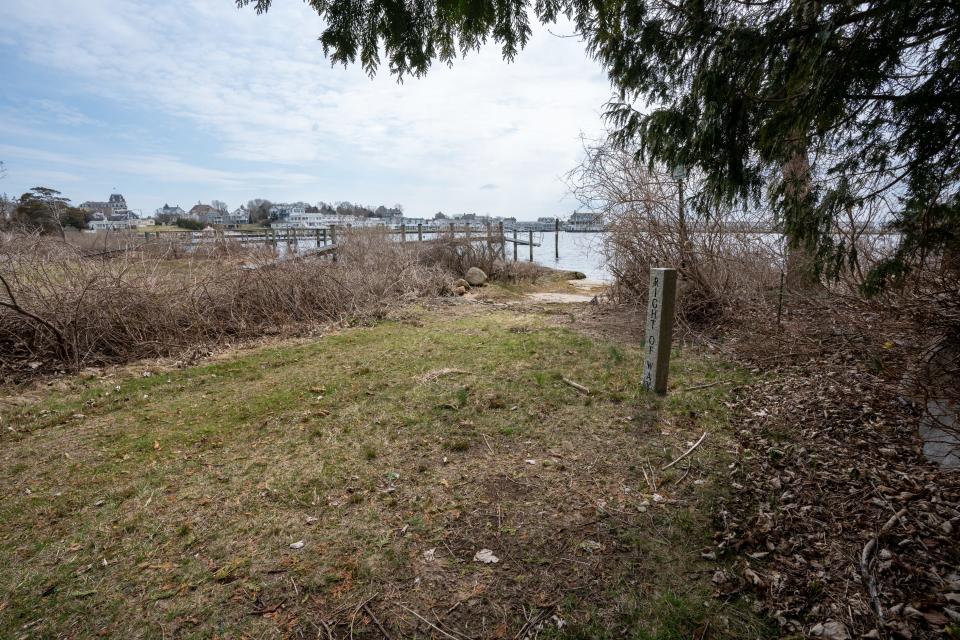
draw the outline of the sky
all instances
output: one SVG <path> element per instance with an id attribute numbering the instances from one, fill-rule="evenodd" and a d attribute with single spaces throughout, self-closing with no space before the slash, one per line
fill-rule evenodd
<path id="1" fill-rule="evenodd" d="M 189 206 L 219 198 L 233 208 L 257 196 L 277 202 L 348 201 L 372 205 L 401 203 L 408 217 L 467 212 L 523 219 L 570 214 L 576 207 L 563 177 L 583 156 L 583 137 L 594 139 L 603 133 L 602 110 L 612 91 L 600 66 L 588 56 L 568 25 L 537 26 L 531 41 L 511 65 L 504 62 L 495 44 L 455 61 L 452 68 L 436 64 L 424 78 L 405 78 L 402 84 L 383 70 L 371 80 L 359 66 L 331 67 L 317 39 L 324 25 L 316 14 L 300 0 L 276 0 L 269 14 L 257 16 L 252 9 L 237 9 L 233 0 L 85 0 L 1 0 L 0 15 L 0 159 L 6 167 L 0 190 L 14 196 L 38 185 L 56 188 L 76 203 L 122 192 L 130 208 L 148 215 L 165 203 Z"/>

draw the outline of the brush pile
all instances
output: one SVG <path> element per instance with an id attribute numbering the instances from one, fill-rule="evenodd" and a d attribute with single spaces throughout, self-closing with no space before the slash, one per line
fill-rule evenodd
<path id="1" fill-rule="evenodd" d="M 272 251 L 239 249 L 198 252 L 183 257 L 182 248 L 170 253 L 136 248 L 91 258 L 69 243 L 43 236 L 7 235 L 0 237 L 0 377 L 16 382 L 36 373 L 76 370 L 87 367 L 183 353 L 217 343 L 284 332 L 295 333 L 317 323 L 350 322 L 382 316 L 389 308 L 421 296 L 440 295 L 449 291 L 452 278 L 440 266 L 429 266 L 382 234 L 354 233 L 342 237 L 337 262 L 319 257 L 281 260 Z"/>

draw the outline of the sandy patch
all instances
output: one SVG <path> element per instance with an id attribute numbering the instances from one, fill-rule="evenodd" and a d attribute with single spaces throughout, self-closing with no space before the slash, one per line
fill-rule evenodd
<path id="1" fill-rule="evenodd" d="M 606 281 L 597 279 L 585 278 L 587 279 L 568 280 L 568 283 L 576 289 L 597 293 L 607 288 L 610 283 Z"/>
<path id="2" fill-rule="evenodd" d="M 546 303 L 590 303 L 595 296 L 593 295 L 562 293 L 532 293 L 525 296 L 530 300 Z"/>

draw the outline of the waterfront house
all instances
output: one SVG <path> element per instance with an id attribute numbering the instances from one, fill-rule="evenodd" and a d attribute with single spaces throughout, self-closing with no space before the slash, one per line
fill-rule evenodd
<path id="1" fill-rule="evenodd" d="M 248 224 L 250 221 L 250 215 L 245 206 L 242 205 L 229 214 L 227 224 L 231 226 L 238 226 L 244 224 Z"/>
<path id="2" fill-rule="evenodd" d="M 155 218 L 162 220 L 168 220 L 172 221 L 181 218 L 189 218 L 188 214 L 178 205 L 170 206 L 166 203 L 155 211 Z"/>
<path id="3" fill-rule="evenodd" d="M 571 232 L 595 232 L 604 230 L 603 216 L 600 214 L 589 212 L 574 212 L 563 226 L 563 230 Z"/>
<path id="4" fill-rule="evenodd" d="M 205 204 L 199 203 L 192 207 L 188 213 L 188 218 L 199 221 L 206 224 L 223 224 L 224 213 L 210 205 Z"/>

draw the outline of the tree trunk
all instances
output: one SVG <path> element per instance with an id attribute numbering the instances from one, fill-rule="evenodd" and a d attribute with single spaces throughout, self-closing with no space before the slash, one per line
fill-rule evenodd
<path id="1" fill-rule="evenodd" d="M 801 134 L 797 134 L 787 143 L 792 152 L 783 166 L 784 195 L 786 202 L 787 216 L 806 217 L 806 208 L 810 206 L 808 200 L 810 196 L 812 178 L 806 143 Z M 806 221 L 791 220 L 786 225 L 786 287 L 793 289 L 811 289 L 820 283 L 817 273 L 815 257 L 810 248 L 809 235 L 797 234 L 796 227 L 800 224 L 806 224 Z"/>
<path id="2" fill-rule="evenodd" d="M 793 289 L 810 289 L 819 284 L 812 239 L 819 230 L 808 228 L 812 221 L 810 216 L 812 180 L 806 132 L 803 124 L 798 122 L 787 135 L 785 148 L 787 153 L 783 168 L 784 194 L 786 211 L 785 229 L 786 241 L 786 287 Z M 815 0 L 792 0 L 792 7 L 797 21 L 808 28 L 814 27 L 820 4 Z M 791 52 L 796 56 L 801 43 L 797 38 L 790 43 Z"/>

